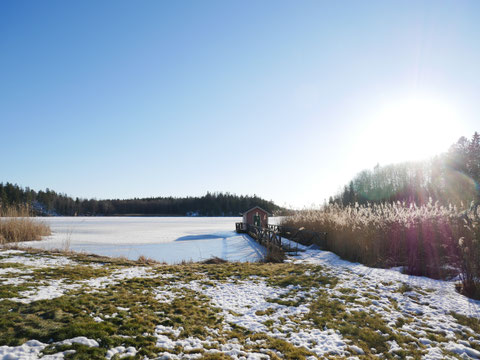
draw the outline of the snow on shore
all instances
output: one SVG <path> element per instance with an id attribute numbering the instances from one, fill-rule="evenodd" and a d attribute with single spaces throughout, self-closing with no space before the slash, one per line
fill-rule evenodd
<path id="1" fill-rule="evenodd" d="M 309 312 L 308 306 L 303 304 L 296 306 L 288 306 L 267 301 L 273 299 L 277 299 L 297 288 L 291 285 L 281 288 L 269 286 L 263 281 L 251 281 L 221 283 L 213 287 L 205 287 L 196 282 L 191 282 L 186 286 L 192 290 L 206 294 L 212 301 L 213 305 L 222 309 L 226 323 L 238 325 L 253 332 L 263 332 L 270 336 L 287 340 L 295 346 L 306 348 L 320 356 L 327 354 L 346 355 L 346 343 L 339 334 L 331 329 L 327 330 L 311 329 L 307 328 L 299 330 L 298 324 L 289 319 L 293 317 L 300 317 L 304 314 Z M 283 298 L 284 301 L 314 295 L 299 291 L 294 298 Z M 264 324 L 272 321 L 273 331 Z M 285 319 L 283 323 L 279 322 L 280 318 Z"/>
<path id="2" fill-rule="evenodd" d="M 396 269 L 383 269 L 367 267 L 361 264 L 347 261 L 330 252 L 311 249 L 297 255 L 293 261 L 295 263 L 305 263 L 325 266 L 333 274 L 344 282 L 338 286 L 354 289 L 361 289 L 374 292 L 382 297 L 389 296 L 405 304 L 409 312 L 417 314 L 431 314 L 432 319 L 441 312 L 446 313 L 454 311 L 463 315 L 480 318 L 480 301 L 473 300 L 459 294 L 455 289 L 455 282 L 449 281 L 437 280 L 425 277 L 405 275 Z M 427 291 L 421 294 L 421 303 L 405 300 L 396 293 L 391 293 L 403 284 L 413 287 L 417 287 Z M 433 311 L 428 309 L 430 303 L 438 309 Z M 415 292 L 405 294 L 410 298 L 415 297 Z"/>
<path id="3" fill-rule="evenodd" d="M 223 281 L 213 281 L 203 273 L 200 280 L 185 281 L 177 274 L 164 273 L 148 266 L 126 266 L 112 270 L 109 275 L 89 278 L 85 280 L 67 281 L 63 279 L 45 279 L 33 285 L 28 281 L 34 270 L 75 266 L 79 263 L 65 256 L 33 255 L 20 251 L 0 250 L 0 285 L 30 284 L 31 288 L 19 292 L 19 296 L 8 299 L 30 305 L 33 301 L 54 299 L 80 289 L 86 292 L 94 292 L 137 278 L 163 279 L 168 285 L 143 290 L 152 292 L 158 303 L 171 303 L 185 289 L 204 295 L 208 298 L 212 306 L 221 309 L 222 325 L 221 330 L 204 328 L 208 336 L 202 339 L 194 336 L 181 337 L 182 329 L 158 324 L 152 331 L 158 346 L 165 350 L 158 354 L 158 359 L 194 359 L 205 353 L 222 353 L 234 359 L 268 359 L 270 350 L 263 339 L 252 340 L 248 339 L 243 343 L 234 338 L 219 343 L 218 339 L 225 332 L 237 327 L 259 334 L 286 341 L 294 346 L 306 349 L 319 358 L 327 356 L 351 357 L 364 355 L 364 350 L 341 335 L 338 330 L 330 328 L 316 328 L 310 320 L 302 320 L 310 310 L 310 305 L 318 296 L 318 287 L 307 288 L 296 285 L 281 287 L 270 285 L 265 277 L 253 276 L 240 280 L 234 276 Z M 332 253 L 309 248 L 286 261 L 296 264 L 307 264 L 316 267 L 321 266 L 322 275 L 338 279 L 336 286 L 322 286 L 321 291 L 328 294 L 329 300 L 342 303 L 349 314 L 360 312 L 379 315 L 393 333 L 418 342 L 424 348 L 423 359 L 449 359 L 456 355 L 466 359 L 480 359 L 480 334 L 475 334 L 471 328 L 458 322 L 452 312 L 480 320 L 480 302 L 469 299 L 457 293 L 452 282 L 405 275 L 394 269 L 376 269 L 342 260 Z M 62 359 L 70 350 L 42 357 L 42 351 L 48 345 L 32 339 L 20 346 L 0 346 L 0 359 Z M 132 356 L 140 350 L 134 347 L 121 345 L 107 349 L 106 358 Z M 77 337 L 56 344 L 82 344 L 88 346 L 103 346 L 95 339 Z M 402 352 L 402 345 L 393 340 L 387 342 L 389 352 L 394 355 Z M 102 322 L 116 315 L 91 314 L 95 321 Z M 351 294 L 355 301 L 346 301 L 345 293 Z M 128 308 L 118 306 L 118 311 L 129 312 Z M 100 264 L 91 264 L 95 268 Z M 181 347 L 182 353 L 176 352 Z"/>

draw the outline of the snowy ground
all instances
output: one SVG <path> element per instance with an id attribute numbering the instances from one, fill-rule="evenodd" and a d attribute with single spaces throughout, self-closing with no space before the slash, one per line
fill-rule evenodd
<path id="1" fill-rule="evenodd" d="M 165 265 L 145 265 L 84 256 L 41 253 L 37 254 L 14 250 L 0 250 L 0 354 L 0 359 L 35 359 L 90 358 L 187 359 L 207 358 L 260 359 L 369 358 L 480 359 L 480 302 L 471 300 L 455 292 L 454 283 L 406 275 L 394 270 L 375 269 L 341 260 L 334 254 L 308 248 L 283 264 L 266 264 L 232 263 L 212 265 L 191 264 L 171 266 Z"/>
<path id="2" fill-rule="evenodd" d="M 44 249 L 68 249 L 73 251 L 90 253 L 107 256 L 123 256 L 129 259 L 136 259 L 142 255 L 159 261 L 172 264 L 184 261 L 201 261 L 215 256 L 231 261 L 257 261 L 261 259 L 264 252 L 263 248 L 246 236 L 234 233 L 235 222 L 240 222 L 242 218 L 232 217 L 46 217 L 37 219 L 51 225 L 52 235 L 40 241 L 24 243 L 24 245 Z"/>

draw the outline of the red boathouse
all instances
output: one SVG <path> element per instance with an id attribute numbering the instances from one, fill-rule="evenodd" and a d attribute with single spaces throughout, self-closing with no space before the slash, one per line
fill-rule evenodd
<path id="1" fill-rule="evenodd" d="M 271 214 L 265 210 L 258 206 L 256 206 L 243 213 L 243 223 L 251 225 L 258 226 L 265 228 L 268 226 L 268 219 Z"/>

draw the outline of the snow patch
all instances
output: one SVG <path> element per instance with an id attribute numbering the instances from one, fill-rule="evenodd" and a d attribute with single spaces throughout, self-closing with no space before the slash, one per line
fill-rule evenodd
<path id="1" fill-rule="evenodd" d="M 78 265 L 78 263 L 66 257 L 62 256 L 51 257 L 41 256 L 34 257 L 34 255 L 30 256 L 14 256 L 2 259 L 0 259 L 0 263 L 18 263 L 28 267 L 40 268 L 55 267 L 59 267 L 69 265 Z"/>
<path id="2" fill-rule="evenodd" d="M 33 289 L 20 292 L 19 294 L 22 298 L 12 298 L 8 300 L 28 304 L 34 301 L 43 300 L 48 300 L 53 299 L 59 297 L 63 295 L 68 291 L 80 289 L 81 285 L 77 284 L 67 284 L 62 280 L 51 280 L 49 285 L 43 286 L 39 286 Z"/>
<path id="3" fill-rule="evenodd" d="M 40 357 L 41 353 L 48 345 L 37 340 L 30 340 L 19 346 L 0 346 L 0 360 L 34 360 L 40 358 L 44 360 L 57 360 L 64 359 L 64 355 L 74 353 L 74 350 L 70 350 Z"/>
<path id="4" fill-rule="evenodd" d="M 140 267 L 131 267 L 127 268 L 119 269 L 114 272 L 109 276 L 99 277 L 81 281 L 80 283 L 85 285 L 93 289 L 93 291 L 100 289 L 103 289 L 109 286 L 118 284 L 120 281 L 125 280 L 136 278 L 152 278 L 156 277 L 155 273 L 149 268 L 145 267 Z"/>
<path id="5" fill-rule="evenodd" d="M 124 346 L 119 346 L 108 350 L 106 356 L 106 360 L 110 360 L 113 356 L 118 355 L 120 358 L 128 356 L 135 356 L 137 352 L 137 350 L 133 347 L 129 347 L 125 348 Z"/>
<path id="6" fill-rule="evenodd" d="M 313 328 L 298 329 L 298 324 L 291 320 L 290 317 L 300 317 L 304 314 L 309 312 L 308 306 L 303 304 L 296 306 L 289 306 L 267 301 L 271 299 L 277 299 L 295 289 L 292 285 L 282 288 L 269 286 L 263 281 L 242 281 L 236 282 L 232 280 L 225 283 L 219 283 L 215 286 L 205 286 L 195 281 L 180 286 L 202 293 L 210 298 L 213 305 L 222 309 L 222 313 L 227 323 L 234 324 L 245 328 L 253 332 L 263 332 L 270 336 L 284 339 L 298 347 L 304 347 L 320 356 L 329 353 L 344 355 L 346 351 L 346 345 L 341 336 L 331 329 L 322 330 Z M 296 297 L 308 296 L 309 294 L 299 291 Z M 268 321 L 273 323 L 272 328 L 264 324 Z M 283 318 L 283 323 L 280 322 L 279 318 Z"/>
<path id="7" fill-rule="evenodd" d="M 56 342 L 55 345 L 65 345 L 70 346 L 75 343 L 75 344 L 79 344 L 91 347 L 98 347 L 99 343 L 95 340 L 91 339 L 89 339 L 83 336 L 79 336 L 74 338 L 61 341 L 60 342 Z"/>

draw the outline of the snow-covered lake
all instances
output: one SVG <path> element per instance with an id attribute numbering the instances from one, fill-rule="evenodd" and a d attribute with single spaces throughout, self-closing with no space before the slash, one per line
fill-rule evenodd
<path id="1" fill-rule="evenodd" d="M 52 235 L 39 241 L 23 243 L 28 246 L 47 249 L 63 249 L 109 256 L 124 256 L 130 259 L 137 259 L 142 255 L 156 260 L 174 264 L 184 260 L 201 261 L 215 256 L 231 261 L 260 261 L 265 249 L 246 235 L 235 233 L 235 222 L 240 222 L 242 218 L 236 217 L 46 217 L 37 219 L 51 225 Z"/>

